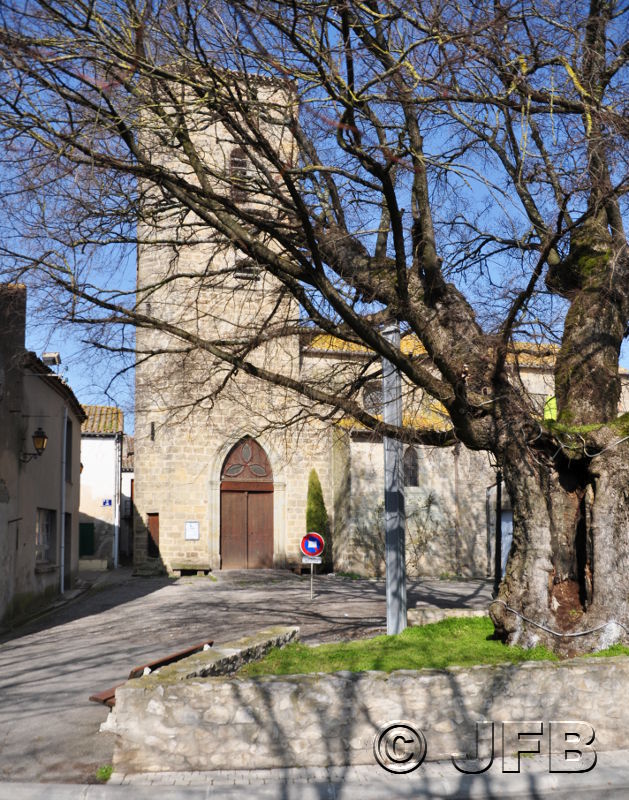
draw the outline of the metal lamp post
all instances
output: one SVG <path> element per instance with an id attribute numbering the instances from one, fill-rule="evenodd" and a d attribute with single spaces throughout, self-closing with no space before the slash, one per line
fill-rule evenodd
<path id="1" fill-rule="evenodd" d="M 402 468 L 403 446 L 400 440 L 384 436 L 385 511 L 385 554 L 386 576 L 387 630 L 388 635 L 401 633 L 407 625 L 406 571 L 405 558 L 405 522 Z M 400 373 L 392 363 L 383 358 L 383 418 L 385 423 L 401 427 L 402 423 L 402 398 Z M 399 327 L 395 325 L 386 329 L 383 334 L 394 347 L 399 348 L 400 342 Z"/>

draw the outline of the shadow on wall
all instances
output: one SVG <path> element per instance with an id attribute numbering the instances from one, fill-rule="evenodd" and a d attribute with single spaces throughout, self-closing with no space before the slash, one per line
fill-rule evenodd
<path id="1" fill-rule="evenodd" d="M 167 569 L 161 557 L 159 546 L 159 513 L 148 513 L 146 522 L 133 502 L 132 508 L 133 522 L 133 576 L 167 575 Z"/>
<path id="2" fill-rule="evenodd" d="M 79 518 L 79 558 L 107 559 L 109 569 L 113 566 L 113 550 L 115 534 L 113 524 L 80 511 Z"/>
<path id="3" fill-rule="evenodd" d="M 117 772 L 144 773 L 154 770 L 176 771 L 204 771 L 210 769 L 227 769 L 249 757 L 252 768 L 275 769 L 284 789 L 278 796 L 292 797 L 293 767 L 336 765 L 335 784 L 350 780 L 352 764 L 372 764 L 376 782 L 380 771 L 374 755 L 374 740 L 379 727 L 394 720 L 413 720 L 425 733 L 430 759 L 446 760 L 453 753 L 474 755 L 478 719 L 498 720 L 507 694 L 514 719 L 523 719 L 525 708 L 541 696 L 550 698 L 549 719 L 564 719 L 565 709 L 575 706 L 580 691 L 571 675 L 575 666 L 562 666 L 563 680 L 557 681 L 557 665 L 502 665 L 465 669 L 394 673 L 363 672 L 253 678 L 214 678 L 163 682 L 157 677 L 127 684 L 118 696 L 114 716 L 117 736 L 114 764 Z M 496 760 L 490 772 L 478 771 L 478 761 L 468 764 L 473 775 L 462 774 L 450 763 L 447 779 L 452 797 L 497 797 L 495 777 L 500 770 L 501 736 L 496 743 Z M 527 797 L 542 797 L 546 775 L 526 769 Z M 596 730 L 610 710 L 592 712 L 605 696 L 604 689 L 591 698 L 587 718 Z M 444 775 L 432 777 L 429 772 L 421 786 L 430 796 L 442 796 Z M 396 797 L 417 798 L 418 786 L 400 780 L 396 788 Z M 387 754 L 392 737 L 378 740 L 380 759 Z M 611 682 L 611 669 L 599 663 L 595 668 Z"/>
<path id="4" fill-rule="evenodd" d="M 373 506 L 362 507 L 360 515 L 355 517 L 353 534 L 347 557 L 347 565 L 350 569 L 372 577 L 381 578 L 385 576 L 385 539 L 384 516 L 384 503 Z"/>
<path id="5" fill-rule="evenodd" d="M 477 455 L 461 449 L 460 453 L 448 451 L 426 454 L 419 460 L 418 486 L 405 486 L 406 526 L 406 555 L 408 576 L 448 577 L 458 575 L 468 577 L 487 577 L 487 533 L 484 485 L 492 478 L 478 461 Z M 357 572 L 382 578 L 385 573 L 384 557 L 385 546 L 384 501 L 375 503 L 370 495 L 363 491 L 353 502 L 353 531 L 348 561 Z M 368 475 L 362 475 L 363 485 L 367 483 Z"/>
<path id="6" fill-rule="evenodd" d="M 434 495 L 430 492 L 424 502 L 412 502 L 406 516 L 406 566 L 408 576 L 424 576 L 439 577 L 443 575 L 459 574 L 456 558 L 456 546 L 455 539 L 457 532 L 452 520 L 440 513 Z M 353 548 L 363 562 L 356 566 L 369 575 L 378 578 L 385 577 L 385 524 L 384 503 L 364 509 L 356 524 L 353 539 Z"/>
<path id="7" fill-rule="evenodd" d="M 332 539 L 332 565 L 335 570 L 341 570 L 345 568 L 349 557 L 347 552 L 349 523 L 351 516 L 351 470 L 349 460 L 349 437 L 347 433 L 335 431 L 333 437 L 333 461 L 335 468 L 333 472 L 334 480 L 333 503 L 333 521 L 334 527 Z"/>
<path id="8" fill-rule="evenodd" d="M 58 585 L 52 584 L 44 588 L 37 590 L 16 593 L 11 598 L 0 620 L 0 627 L 13 629 L 19 627 L 24 621 L 43 610 L 58 598 L 59 594 L 59 590 Z"/>
<path id="9" fill-rule="evenodd" d="M 458 575 L 469 577 L 485 577 L 485 572 L 476 566 L 475 552 L 478 548 L 477 536 L 471 535 L 466 539 L 452 515 L 442 513 L 433 493 L 429 493 L 425 499 L 410 503 L 406 518 L 406 563 L 408 576 L 450 577 Z M 378 578 L 385 577 L 385 530 L 384 503 L 365 509 L 355 523 L 355 528 L 352 538 L 352 548 L 356 554 L 352 562 L 354 568 L 365 574 Z M 484 520 L 475 520 L 479 530 L 485 534 Z M 484 548 L 480 555 L 485 558 Z"/>

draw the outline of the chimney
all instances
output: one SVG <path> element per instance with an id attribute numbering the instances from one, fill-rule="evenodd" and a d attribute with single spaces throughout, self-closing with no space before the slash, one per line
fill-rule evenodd
<path id="1" fill-rule="evenodd" d="M 26 302 L 26 286 L 22 284 L 0 284 L 0 350 L 8 361 L 12 361 L 15 356 L 24 352 L 25 346 Z"/>

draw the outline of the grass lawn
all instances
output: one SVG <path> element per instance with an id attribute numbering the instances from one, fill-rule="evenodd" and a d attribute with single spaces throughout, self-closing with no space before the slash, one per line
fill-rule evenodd
<path id="1" fill-rule="evenodd" d="M 483 664 L 514 663 L 536 660 L 559 660 L 552 652 L 541 646 L 530 649 L 507 646 L 492 638 L 493 625 L 488 617 L 450 619 L 420 627 L 410 627 L 398 636 L 383 636 L 343 643 L 333 643 L 310 647 L 298 643 L 272 650 L 263 660 L 243 666 L 238 676 L 249 677 L 271 674 L 296 674 L 347 670 L 355 672 L 374 670 L 388 672 L 399 669 L 441 668 L 449 666 L 467 666 Z M 616 646 L 595 655 L 629 655 L 629 648 Z"/>

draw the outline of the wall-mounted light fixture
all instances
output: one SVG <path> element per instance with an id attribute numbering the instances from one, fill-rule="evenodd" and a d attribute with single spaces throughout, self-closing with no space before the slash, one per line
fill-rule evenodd
<path id="1" fill-rule="evenodd" d="M 25 463 L 28 462 L 34 458 L 38 458 L 45 451 L 48 440 L 47 434 L 45 432 L 41 427 L 38 427 L 33 434 L 32 439 L 35 452 L 31 453 L 24 452 L 20 454 L 20 460 Z"/>

